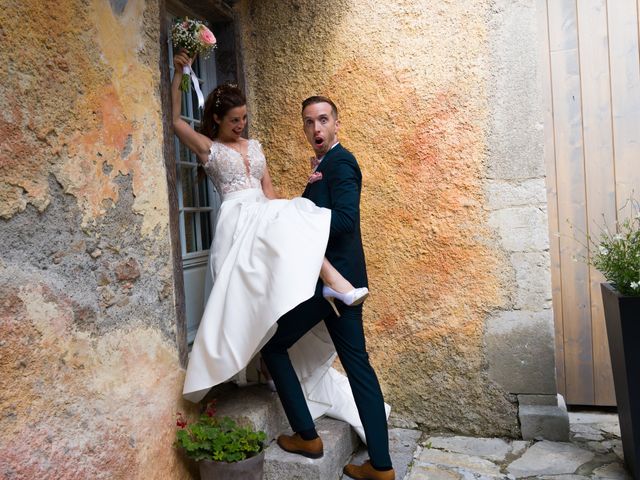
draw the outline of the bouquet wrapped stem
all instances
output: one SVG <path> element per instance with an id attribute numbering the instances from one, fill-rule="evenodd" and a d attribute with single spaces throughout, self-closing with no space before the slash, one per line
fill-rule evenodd
<path id="1" fill-rule="evenodd" d="M 183 73 L 180 86 L 181 91 L 186 92 L 188 91 L 189 87 L 189 83 L 191 79 L 190 75 L 191 69 L 188 65 L 183 68 L 182 74 Z"/>

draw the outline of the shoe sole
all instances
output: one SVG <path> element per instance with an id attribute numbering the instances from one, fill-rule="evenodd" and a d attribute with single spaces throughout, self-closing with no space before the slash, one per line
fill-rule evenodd
<path id="1" fill-rule="evenodd" d="M 367 293 L 350 305 L 351 306 L 356 306 L 361 304 L 368 298 L 369 294 L 370 293 Z M 361 479 L 364 480 L 368 480 L 366 479 Z M 352 478 L 354 477 L 349 477 Z M 357 478 L 356 480 L 358 480 Z"/>
<path id="2" fill-rule="evenodd" d="M 317 459 L 322 458 L 324 453 L 322 451 L 318 453 L 314 453 L 302 450 L 291 450 L 286 448 L 278 442 L 277 441 L 278 446 L 283 450 L 289 453 L 297 454 L 311 459 Z"/>
<path id="3" fill-rule="evenodd" d="M 343 471 L 343 474 L 347 477 L 356 480 L 374 480 L 373 478 L 369 477 L 354 477 Z"/>
<path id="4" fill-rule="evenodd" d="M 347 477 L 356 480 L 374 480 L 369 477 L 354 477 L 350 475 L 345 471 L 343 469 L 343 474 Z"/>
<path id="5" fill-rule="evenodd" d="M 347 477 L 356 480 L 375 480 L 370 477 L 354 477 L 349 474 L 344 468 L 343 470 L 343 474 Z"/>

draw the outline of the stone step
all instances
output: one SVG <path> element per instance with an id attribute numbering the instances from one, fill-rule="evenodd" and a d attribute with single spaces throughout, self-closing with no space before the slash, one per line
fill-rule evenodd
<path id="1" fill-rule="evenodd" d="M 279 434 L 288 428 L 288 422 L 277 393 L 271 392 L 266 385 L 257 385 L 242 387 L 238 387 L 234 384 L 225 384 L 207 396 L 216 399 L 216 410 L 218 416 L 229 416 L 242 425 L 249 425 L 266 433 L 268 442 L 272 441 Z"/>
<path id="2" fill-rule="evenodd" d="M 414 454 L 422 435 L 422 431 L 408 429 L 396 428 L 389 429 L 389 439 L 390 455 L 396 475 L 396 480 L 403 480 L 406 476 L 413 459 Z M 348 463 L 361 464 L 369 458 L 365 445 L 361 444 Z M 341 480 L 347 480 L 350 478 L 342 474 Z"/>
<path id="3" fill-rule="evenodd" d="M 316 421 L 316 428 L 323 441 L 324 449 L 324 456 L 319 459 L 309 459 L 297 454 L 292 454 L 284 451 L 274 442 L 266 449 L 264 480 L 337 480 L 342 474 L 342 470 L 360 443 L 356 433 L 347 423 L 326 417 L 323 417 Z M 286 433 L 291 434 L 290 429 Z"/>

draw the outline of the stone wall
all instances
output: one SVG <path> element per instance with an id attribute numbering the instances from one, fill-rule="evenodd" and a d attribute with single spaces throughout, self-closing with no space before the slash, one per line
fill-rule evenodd
<path id="1" fill-rule="evenodd" d="M 0 477 L 8 479 L 27 478 L 186 478 L 189 474 L 172 450 L 176 410 L 184 408 L 180 397 L 183 374 L 178 361 L 169 234 L 167 189 L 162 150 L 163 129 L 159 93 L 159 3 L 140 0 L 117 2 L 73 0 L 58 2 L 0 0 L 0 61 L 3 67 L 0 91 L 0 291 Z"/>
<path id="2" fill-rule="evenodd" d="M 490 119 L 488 143 L 489 159 L 487 173 L 486 194 L 490 225 L 496 230 L 500 247 L 508 254 L 509 300 L 504 310 L 491 313 L 485 330 L 490 377 L 511 393 L 555 395 L 557 391 L 555 373 L 553 313 L 552 309 L 549 246 L 543 144 L 541 73 L 535 68 L 540 50 L 535 2 L 501 0 L 494 3 L 489 39 L 493 64 L 489 92 Z"/>
<path id="3" fill-rule="evenodd" d="M 299 106 L 305 96 L 321 93 L 333 97 L 341 109 L 341 141 L 356 154 L 364 174 L 363 232 L 373 295 L 365 307 L 365 321 L 371 357 L 393 411 L 393 423 L 472 434 L 518 436 L 516 393 L 554 393 L 545 206 L 535 63 L 534 1 L 352 0 L 274 0 L 270 2 L 243 0 L 236 3 L 251 113 L 251 135 L 263 141 L 275 183 L 283 194 L 294 196 L 304 188 L 310 151 L 302 135 Z M 183 373 L 179 366 L 176 327 L 160 91 L 160 5 L 155 0 L 69 0 L 51 5 L 33 0 L 0 0 L 0 59 L 5 67 L 0 85 L 0 339 L 0 475 L 4 478 L 185 478 L 190 473 L 171 448 L 175 411 L 188 408 L 181 400 Z"/>
<path id="4" fill-rule="evenodd" d="M 532 354 L 549 354 L 550 327 L 548 254 L 538 90 L 536 86 L 535 11 L 534 1 L 500 2 L 481 0 L 448 1 L 432 0 L 381 2 L 370 0 L 283 0 L 264 2 L 246 0 L 239 3 L 252 135 L 263 141 L 276 187 L 285 195 L 298 195 L 305 186 L 310 151 L 301 132 L 300 101 L 310 95 L 323 94 L 333 98 L 340 110 L 342 124 L 339 138 L 356 156 L 363 172 L 362 223 L 372 295 L 365 308 L 366 333 L 371 358 L 393 410 L 392 422 L 483 435 L 518 435 L 516 388 L 498 374 L 518 359 L 510 332 L 516 331 L 519 341 L 526 330 Z M 554 377 L 552 356 L 532 386 L 548 390 Z M 520 383 L 527 383 L 541 362 L 530 362 L 515 372 Z M 511 355 L 502 359 L 495 357 L 506 349 Z M 508 43 L 525 39 L 521 46 Z"/>

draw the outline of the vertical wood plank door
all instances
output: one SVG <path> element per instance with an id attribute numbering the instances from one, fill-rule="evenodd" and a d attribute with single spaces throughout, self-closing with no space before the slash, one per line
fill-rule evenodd
<path id="1" fill-rule="evenodd" d="M 542 83 L 544 95 L 545 139 L 551 266 L 556 338 L 556 355 L 558 387 L 569 405 L 611 406 L 616 404 L 599 284 L 605 279 L 584 261 L 589 255 L 587 236 L 598 238 L 606 218 L 610 230 L 615 230 L 615 221 L 625 215 L 624 204 L 632 192 L 640 198 L 640 77 L 639 20 L 640 0 L 538 0 Z"/>

